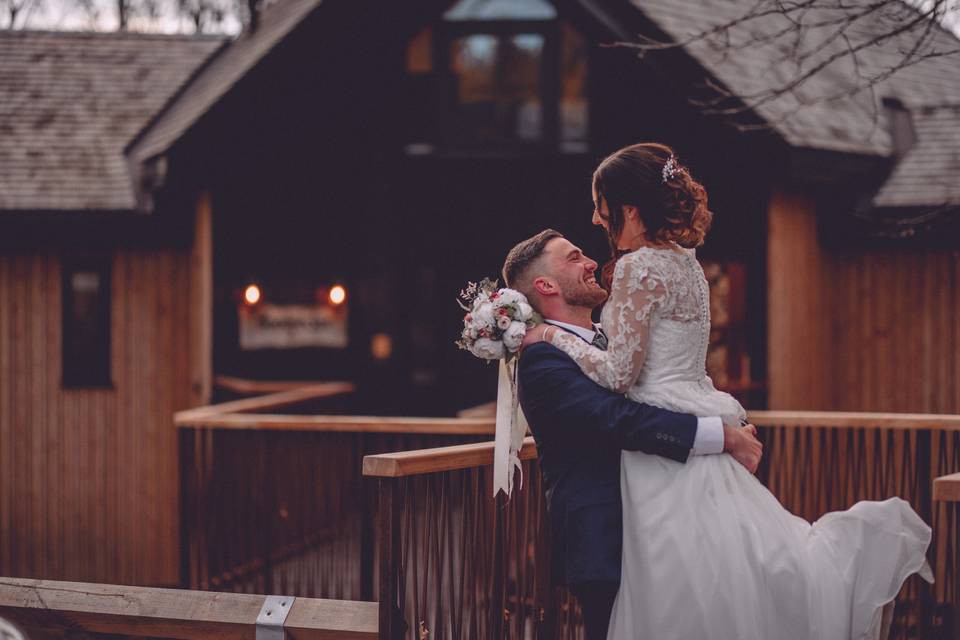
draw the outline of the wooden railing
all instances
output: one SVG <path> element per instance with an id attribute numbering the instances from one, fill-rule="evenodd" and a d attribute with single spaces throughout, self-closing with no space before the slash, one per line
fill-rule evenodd
<path id="1" fill-rule="evenodd" d="M 380 630 L 385 639 L 414 638 L 427 631 L 430 638 L 578 637 L 576 608 L 563 593 L 551 590 L 548 583 L 548 532 L 545 526 L 543 497 L 532 442 L 528 439 L 524 449 L 524 486 L 508 504 L 490 498 L 492 443 L 370 456 L 364 459 L 364 474 L 378 479 L 380 535 Z M 960 416 L 808 412 L 750 412 L 766 447 L 758 476 L 791 512 L 812 521 L 828 511 L 849 508 L 855 501 L 899 496 L 909 501 L 935 532 L 929 555 L 937 581 L 934 587 L 911 577 L 898 598 L 891 638 L 954 638 L 958 567 L 956 520 L 933 508 L 932 489 L 935 477 L 960 470 Z"/>
<path id="2" fill-rule="evenodd" d="M 296 640 L 372 640 L 378 637 L 378 604 L 304 598 L 284 598 L 276 602 L 277 612 L 264 606 L 266 598 L 261 595 L 219 593 L 113 585 L 10 578 L 0 578 L 0 617 L 12 620 L 28 633 L 37 632 L 49 637 L 75 637 L 77 632 L 126 636 L 157 637 L 199 640 L 255 637 L 259 613 L 270 612 L 266 619 L 284 611 L 286 616 L 281 628 Z"/>
<path id="3" fill-rule="evenodd" d="M 487 639 L 492 638 L 578 638 L 579 616 L 574 602 L 550 585 L 548 527 L 533 438 L 527 438 L 519 455 L 523 464 L 523 486 L 509 502 L 491 498 L 493 446 L 490 442 L 371 456 L 364 459 L 364 475 L 377 478 L 379 487 L 380 572 L 379 591 L 381 636 L 387 638 Z"/>
<path id="4" fill-rule="evenodd" d="M 364 455 L 491 439 L 494 427 L 491 419 L 418 418 L 274 414 L 265 412 L 292 408 L 351 390 L 351 384 L 329 383 L 181 412 L 175 417 L 181 440 L 181 509 L 182 583 L 190 589 L 271 593 L 356 600 L 374 600 L 377 586 L 376 488 L 362 481 L 361 467 Z"/>
<path id="5" fill-rule="evenodd" d="M 757 411 L 750 414 L 751 420 L 761 428 L 765 443 L 764 458 L 758 476 L 787 508 L 808 520 L 814 520 L 825 512 L 847 508 L 856 501 L 899 496 L 909 501 L 922 518 L 933 527 L 934 537 L 929 556 L 937 582 L 932 587 L 919 580 L 910 580 L 898 600 L 892 637 L 949 638 L 960 630 L 953 614 L 956 592 L 946 587 L 957 580 L 957 531 L 942 509 L 934 507 L 932 488 L 937 477 L 960 470 L 960 415 Z"/>

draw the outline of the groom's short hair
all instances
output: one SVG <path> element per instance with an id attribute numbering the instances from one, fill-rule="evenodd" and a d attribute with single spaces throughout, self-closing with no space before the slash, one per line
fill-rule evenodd
<path id="1" fill-rule="evenodd" d="M 503 278 L 507 287 L 518 290 L 532 300 L 532 280 L 534 275 L 531 268 L 542 256 L 546 246 L 552 239 L 564 237 L 557 230 L 547 229 L 513 246 L 507 256 L 502 271 Z"/>

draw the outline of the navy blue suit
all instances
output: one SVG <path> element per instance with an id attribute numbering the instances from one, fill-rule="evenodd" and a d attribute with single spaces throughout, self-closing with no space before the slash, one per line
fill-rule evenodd
<path id="1" fill-rule="evenodd" d="M 549 343 L 539 342 L 524 349 L 518 364 L 519 399 L 535 439 L 551 524 L 552 582 L 573 587 L 581 583 L 620 583 L 622 544 L 622 514 L 620 484 L 620 454 L 622 449 L 645 452 L 683 462 L 688 458 L 697 431 L 697 418 L 633 402 L 594 383 L 569 356 Z"/>

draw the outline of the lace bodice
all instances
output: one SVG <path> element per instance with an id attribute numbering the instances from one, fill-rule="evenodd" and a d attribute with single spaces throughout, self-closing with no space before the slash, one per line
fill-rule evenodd
<path id="1" fill-rule="evenodd" d="M 609 340 L 608 349 L 604 351 L 590 345 L 578 337 L 563 331 L 555 331 L 551 341 L 575 360 L 587 376 L 606 388 L 626 394 L 632 399 L 664 408 L 703 416 L 721 415 L 728 424 L 736 424 L 745 413 L 737 401 L 727 394 L 717 391 L 706 373 L 705 364 L 710 332 L 709 287 L 693 250 L 642 248 L 621 257 L 615 268 L 610 297 L 601 316 L 602 325 Z"/>

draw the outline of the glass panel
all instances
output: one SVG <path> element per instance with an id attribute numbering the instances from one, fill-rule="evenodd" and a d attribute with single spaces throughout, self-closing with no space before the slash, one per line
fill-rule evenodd
<path id="1" fill-rule="evenodd" d="M 543 118 L 540 91 L 541 60 L 544 38 L 538 34 L 519 34 L 510 36 L 473 35 L 457 39 L 452 43 L 451 62 L 455 87 L 455 103 L 453 111 L 452 134 L 458 142 L 473 143 L 509 142 L 538 140 L 542 136 Z"/>
<path id="2" fill-rule="evenodd" d="M 110 257 L 102 257 L 73 261 L 65 259 L 63 283 L 63 382 L 65 386 L 110 386 Z"/>
<path id="3" fill-rule="evenodd" d="M 444 19 L 450 21 L 491 20 L 551 20 L 556 18 L 556 12 L 552 4 L 544 0 L 461 0 L 444 14 Z"/>
<path id="4" fill-rule="evenodd" d="M 569 151 L 586 151 L 589 131 L 589 120 L 587 82 L 587 42 L 571 27 L 564 23 L 562 34 L 561 86 L 560 107 L 560 137 L 562 149 Z"/>

